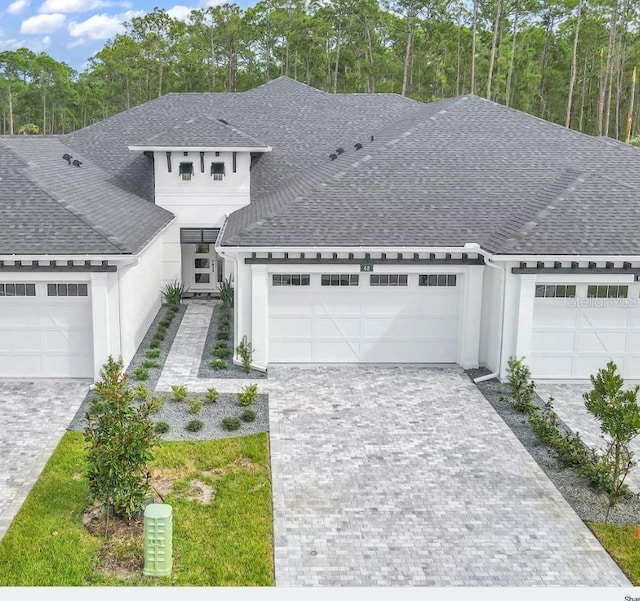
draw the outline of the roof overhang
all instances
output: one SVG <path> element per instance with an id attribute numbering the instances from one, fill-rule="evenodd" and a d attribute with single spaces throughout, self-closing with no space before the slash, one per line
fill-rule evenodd
<path id="1" fill-rule="evenodd" d="M 196 152 L 262 152 L 262 153 L 271 151 L 273 147 L 267 146 L 257 146 L 253 147 L 249 146 L 231 146 L 219 147 L 213 146 L 208 147 L 200 146 L 162 146 L 132 145 L 127 148 L 133 151 L 169 152 L 189 152 L 187 151 Z"/>

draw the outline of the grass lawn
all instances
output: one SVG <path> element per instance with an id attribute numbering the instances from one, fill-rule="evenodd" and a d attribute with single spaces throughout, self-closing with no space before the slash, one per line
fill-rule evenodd
<path id="1" fill-rule="evenodd" d="M 83 522 L 83 515 L 89 503 L 85 467 L 84 437 L 78 432 L 67 432 L 58 446 L 0 544 L 0 586 L 274 586 L 271 490 L 267 433 L 202 442 L 163 442 L 156 448 L 154 461 L 151 467 L 152 484 L 161 498 L 173 508 L 173 568 L 171 577 L 162 578 L 142 576 L 144 555 L 141 519 L 137 528 L 107 538 L 90 532 Z"/>
<path id="2" fill-rule="evenodd" d="M 636 529 L 639 527 L 635 525 L 620 525 L 605 523 L 600 523 L 588 522 L 587 524 L 596 537 L 629 579 L 634 586 L 640 586 L 640 538 L 636 538 Z"/>

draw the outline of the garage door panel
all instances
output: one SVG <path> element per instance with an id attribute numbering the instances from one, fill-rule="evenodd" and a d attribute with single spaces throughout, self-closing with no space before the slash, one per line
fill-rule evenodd
<path id="1" fill-rule="evenodd" d="M 0 376 L 5 377 L 16 378 L 39 377 L 42 373 L 42 361 L 39 353 L 29 354 L 25 354 L 17 352 L 9 355 L 0 352 L 0 361 L 1 369 Z"/>
<path id="2" fill-rule="evenodd" d="M 640 354 L 637 354 L 633 356 L 626 356 L 624 362 L 623 367 L 624 373 L 626 378 L 632 379 L 636 379 L 640 380 Z"/>
<path id="3" fill-rule="evenodd" d="M 575 308 L 569 308 L 564 302 L 560 304 L 556 302 L 549 302 L 550 299 L 543 299 L 541 303 L 535 305 L 533 318 L 535 323 L 542 327 L 544 326 L 568 328 L 574 328 L 576 324 L 577 312 Z"/>
<path id="4" fill-rule="evenodd" d="M 44 359 L 44 370 L 48 377 L 61 378 L 69 377 L 74 378 L 86 377 L 87 373 L 92 370 L 92 359 L 85 356 L 63 356 L 47 355 Z"/>
<path id="5" fill-rule="evenodd" d="M 546 349 L 553 349 L 558 352 L 564 352 L 573 353 L 575 341 L 575 336 L 574 332 L 544 331 L 534 331 L 532 335 L 532 352 L 543 351 Z"/>
<path id="6" fill-rule="evenodd" d="M 574 365 L 575 377 L 583 379 L 587 379 L 592 375 L 596 374 L 599 370 L 605 367 L 609 361 L 613 360 L 619 367 L 623 366 L 624 358 L 622 355 L 613 356 L 606 354 L 596 354 L 598 355 L 584 356 L 577 356 Z"/>
<path id="7" fill-rule="evenodd" d="M 338 340 L 328 341 L 319 341 L 315 340 L 313 344 L 313 362 L 330 363 L 336 362 L 343 363 L 358 362 L 360 354 L 360 343 L 356 341 L 342 341 Z"/>
<path id="8" fill-rule="evenodd" d="M 280 291 L 271 295 L 272 300 L 270 310 L 272 316 L 287 316 L 293 313 L 297 315 L 313 315 L 313 308 L 311 304 L 311 295 L 305 295 L 302 291 L 294 290 L 292 294 L 285 294 Z"/>
<path id="9" fill-rule="evenodd" d="M 313 300 L 313 314 L 321 316 L 328 315 L 360 315 L 360 308 L 357 302 L 354 305 L 354 298 L 358 299 L 358 295 L 349 296 L 341 296 L 346 292 L 350 292 L 348 290 L 344 291 L 339 291 L 341 297 L 336 298 L 334 297 L 322 296 Z"/>
<path id="10" fill-rule="evenodd" d="M 92 352 L 91 338 L 88 338 L 86 330 L 45 330 L 42 335 L 43 343 L 43 348 L 44 352 L 63 353 L 69 355 L 78 355 Z"/>
<path id="11" fill-rule="evenodd" d="M 530 368 L 533 374 L 538 377 L 555 378 L 563 378 L 572 373 L 573 369 L 573 355 L 568 355 L 562 356 L 553 354 L 539 355 L 532 353 L 530 360 Z"/>
<path id="12" fill-rule="evenodd" d="M 607 308 L 588 308 L 581 311 L 578 316 L 578 323 L 579 327 L 584 328 L 615 327 L 626 326 L 626 322 L 628 310 L 621 307 Z"/>
<path id="13" fill-rule="evenodd" d="M 636 354 L 640 354 L 640 332 L 631 331 L 628 335 L 628 352 Z"/>
<path id="14" fill-rule="evenodd" d="M 297 362 L 304 363 L 313 361 L 312 344 L 310 341 L 283 340 L 278 342 L 272 342 L 270 346 L 270 357 L 272 362 Z"/>
<path id="15" fill-rule="evenodd" d="M 577 340 L 578 348 L 580 353 L 624 353 L 626 345 L 626 332 L 620 332 L 614 333 L 613 332 L 579 332 Z"/>
<path id="16" fill-rule="evenodd" d="M 333 339 L 338 338 L 352 338 L 357 340 L 360 336 L 361 322 L 360 318 L 330 317 L 323 316 L 314 320 L 313 336 L 319 338 L 329 338 Z"/>
<path id="17" fill-rule="evenodd" d="M 0 340 L 0 352 L 5 353 L 18 353 L 26 351 L 35 353 L 39 353 L 41 349 L 41 334 L 40 330 L 35 330 L 15 329 L 6 329 L 1 331 Z"/>
<path id="18" fill-rule="evenodd" d="M 32 327 L 37 328 L 41 325 L 38 311 L 34 310 L 35 304 L 26 304 L 26 306 L 16 306 L 12 304 L 5 304 L 7 299 L 2 299 L 3 303 L 0 306 L 0 329 L 4 331 L 4 329 L 18 329 L 23 327 L 27 328 Z M 9 303 L 14 303 L 16 299 L 9 299 Z M 27 298 L 27 302 L 31 300 L 31 298 Z"/>
<path id="19" fill-rule="evenodd" d="M 305 316 L 295 317 L 290 316 L 285 318 L 275 317 L 272 318 L 269 325 L 270 329 L 270 335 L 274 337 L 295 339 L 298 338 L 307 338 L 312 336 L 312 328 L 313 320 Z"/>

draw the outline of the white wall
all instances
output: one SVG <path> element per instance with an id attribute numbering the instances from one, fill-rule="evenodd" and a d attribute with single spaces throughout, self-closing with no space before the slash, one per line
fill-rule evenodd
<path id="1" fill-rule="evenodd" d="M 119 286 L 120 290 L 120 312 L 121 354 L 125 367 L 130 362 L 161 305 L 163 282 L 162 266 L 164 238 L 169 234 L 166 229 L 139 255 L 137 264 L 120 270 Z"/>
<path id="2" fill-rule="evenodd" d="M 502 302 L 502 286 L 503 270 L 492 267 L 486 267 L 484 271 L 482 298 L 482 308 L 480 342 L 479 357 L 479 362 L 493 372 L 497 371 L 499 363 L 498 355 L 500 342 L 500 334 L 502 318 L 501 308 Z"/>

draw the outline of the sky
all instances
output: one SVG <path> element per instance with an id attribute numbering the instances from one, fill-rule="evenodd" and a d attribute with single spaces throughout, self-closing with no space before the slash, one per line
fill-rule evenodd
<path id="1" fill-rule="evenodd" d="M 124 30 L 123 22 L 152 11 L 156 8 L 164 9 L 175 18 L 186 20 L 190 10 L 223 3 L 223 0 L 0 0 L 0 51 L 25 47 L 37 53 L 45 52 L 58 61 L 66 63 L 78 71 L 84 70 L 90 57 L 102 48 L 105 42 Z M 255 0 L 227 0 L 244 8 L 255 4 Z"/>

